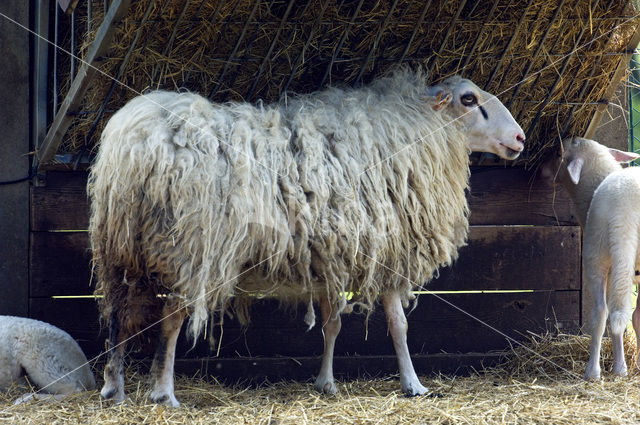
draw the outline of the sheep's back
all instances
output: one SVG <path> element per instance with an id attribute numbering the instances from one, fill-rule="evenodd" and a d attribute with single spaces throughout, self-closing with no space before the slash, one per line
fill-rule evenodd
<path id="1" fill-rule="evenodd" d="M 585 231 L 586 235 L 594 234 L 598 236 L 593 240 L 600 240 L 608 246 L 611 241 L 622 241 L 640 238 L 640 168 L 634 167 L 628 167 L 609 174 L 600 184 L 595 191 L 588 211 Z"/>

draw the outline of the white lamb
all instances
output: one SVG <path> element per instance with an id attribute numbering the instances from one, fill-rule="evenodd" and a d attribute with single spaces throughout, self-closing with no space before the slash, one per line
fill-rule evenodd
<path id="1" fill-rule="evenodd" d="M 563 185 L 572 199 L 578 220 L 583 229 L 583 246 L 582 253 L 585 289 L 594 297 L 590 320 L 591 334 L 590 359 L 586 368 L 585 379 L 599 379 L 601 374 L 600 359 L 601 343 L 608 315 L 613 348 L 613 373 L 622 376 L 627 375 L 627 367 L 624 356 L 623 333 L 630 317 L 629 299 L 640 255 L 638 243 L 640 236 L 640 168 L 632 167 L 623 169 L 619 163 L 627 163 L 639 157 L 637 154 L 609 148 L 591 140 L 576 137 L 564 140 L 561 161 L 556 177 Z M 633 315 L 633 326 L 640 343 L 640 306 L 637 305 Z"/>
<path id="2" fill-rule="evenodd" d="M 0 316 L 0 391 L 4 391 L 14 383 L 18 382 L 26 375 L 30 383 L 39 389 L 39 392 L 57 396 L 70 394 L 95 389 L 95 380 L 84 354 L 75 340 L 66 332 L 50 324 L 32 319 L 10 316 Z M 18 399 L 17 403 L 25 401 L 35 396 L 35 394 L 28 394 Z"/>

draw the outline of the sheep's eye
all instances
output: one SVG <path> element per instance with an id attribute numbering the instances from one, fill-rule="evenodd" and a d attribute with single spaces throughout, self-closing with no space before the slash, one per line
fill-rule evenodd
<path id="1" fill-rule="evenodd" d="M 467 93 L 467 94 L 462 95 L 460 99 L 462 104 L 465 106 L 473 106 L 477 104 L 477 99 L 475 95 L 471 93 Z"/>

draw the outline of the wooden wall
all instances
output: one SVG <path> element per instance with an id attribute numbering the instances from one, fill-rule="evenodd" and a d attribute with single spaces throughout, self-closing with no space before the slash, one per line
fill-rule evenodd
<path id="1" fill-rule="evenodd" d="M 21 25 L 28 26 L 32 18 L 30 2 L 19 0 L 5 0 L 0 3 L 0 12 L 3 16 L 0 20 L 0 67 L 2 74 L 0 81 L 0 133 L 2 137 L 0 144 L 0 283 L 2 294 L 0 298 L 0 314 L 27 315 L 28 265 L 27 261 L 29 245 L 28 217 L 29 209 L 29 181 L 24 178 L 29 175 L 30 147 L 30 85 L 32 79 L 29 53 L 32 41 L 29 33 L 19 26 L 5 18 L 9 16 Z"/>
<path id="2" fill-rule="evenodd" d="M 459 260 L 427 286 L 437 294 L 420 294 L 418 305 L 408 316 L 410 349 L 419 374 L 433 371 L 452 372 L 495 360 L 494 350 L 502 350 L 511 346 L 506 336 L 519 340 L 525 339 L 529 331 L 539 333 L 547 330 L 576 331 L 581 324 L 580 230 L 572 214 L 566 194 L 557 187 L 557 193 L 523 168 L 476 167 L 472 174 L 469 199 L 472 212 L 469 244 L 461 250 Z M 29 303 L 30 316 L 55 324 L 72 334 L 91 358 L 103 351 L 105 332 L 100 330 L 95 302 L 92 298 L 65 298 L 92 294 L 88 233 L 88 206 L 85 192 L 86 172 L 48 171 L 45 186 L 31 188 L 30 276 Z M 199 369 L 222 379 L 251 378 L 282 378 L 307 379 L 318 371 L 323 338 L 318 326 L 307 332 L 303 323 L 304 307 L 296 312 L 281 312 L 273 301 L 262 301 L 253 307 L 254 324 L 243 330 L 233 319 L 226 322 L 218 358 L 210 351 L 208 341 L 198 341 L 194 349 L 184 338 L 180 341 L 177 369 L 189 373 Z M 387 335 L 384 316 L 379 308 L 365 328 L 364 316 L 356 314 L 343 317 L 343 329 L 337 341 L 335 370 L 338 376 L 391 373 L 397 369 L 391 341 Z"/>

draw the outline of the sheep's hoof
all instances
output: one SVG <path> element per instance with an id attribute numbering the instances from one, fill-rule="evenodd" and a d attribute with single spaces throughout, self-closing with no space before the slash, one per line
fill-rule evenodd
<path id="1" fill-rule="evenodd" d="M 590 381 L 592 381 L 599 380 L 601 375 L 601 371 L 599 366 L 594 366 L 588 365 L 586 371 L 584 375 L 584 379 Z"/>
<path id="2" fill-rule="evenodd" d="M 412 383 L 407 383 L 401 386 L 402 391 L 407 397 L 411 397 L 429 394 L 429 389 L 425 387 L 419 382 L 410 382 Z"/>
<path id="3" fill-rule="evenodd" d="M 314 385 L 315 390 L 321 393 L 329 395 L 334 395 L 338 393 L 337 387 L 334 381 L 316 381 Z"/>
<path id="4" fill-rule="evenodd" d="M 124 391 L 119 389 L 116 387 L 112 387 L 110 388 L 105 385 L 102 389 L 100 393 L 103 399 L 107 400 L 111 399 L 117 404 L 121 403 L 125 400 L 125 396 Z"/>
<path id="5" fill-rule="evenodd" d="M 613 368 L 612 373 L 617 376 L 626 377 L 628 374 L 628 370 L 626 364 L 624 364 L 621 366 L 614 365 Z"/>
<path id="6" fill-rule="evenodd" d="M 163 405 L 171 407 L 179 407 L 180 403 L 177 400 L 173 394 L 169 393 L 160 394 L 156 394 L 152 393 L 150 397 L 154 403 Z"/>

